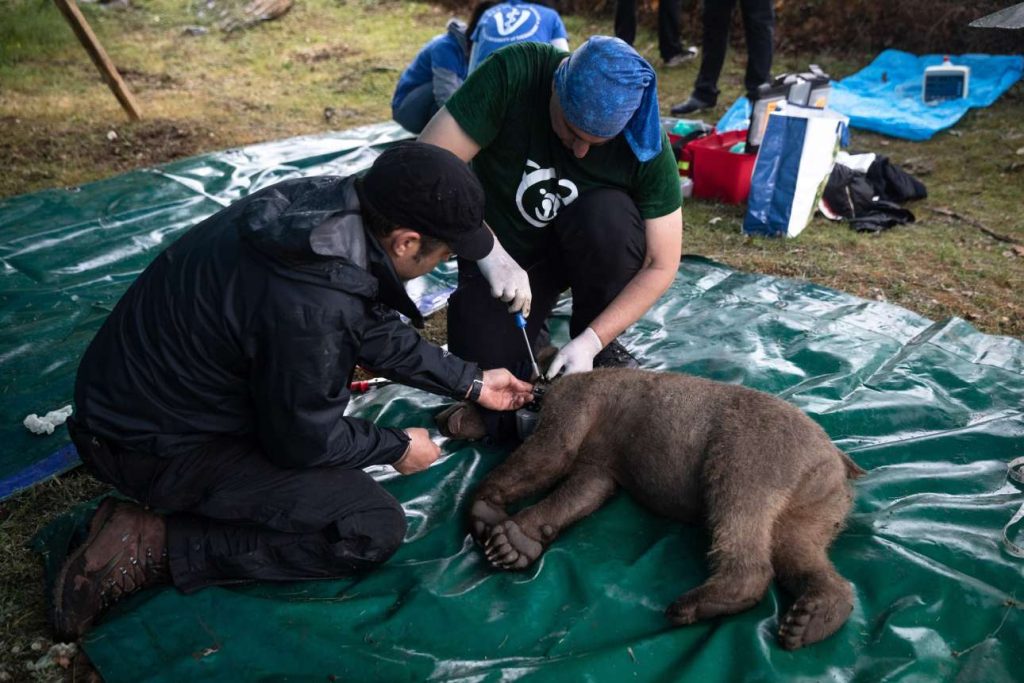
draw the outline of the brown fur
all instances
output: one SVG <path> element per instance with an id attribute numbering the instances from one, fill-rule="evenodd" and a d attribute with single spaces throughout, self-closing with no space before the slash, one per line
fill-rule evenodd
<path id="1" fill-rule="evenodd" d="M 790 650 L 827 638 L 844 623 L 852 609 L 852 589 L 830 563 L 825 552 L 841 528 L 853 500 L 848 480 L 865 472 L 834 446 L 822 429 L 794 406 L 761 392 L 684 375 L 611 368 L 562 378 L 547 392 L 536 431 L 482 482 L 470 510 L 471 531 L 495 567 L 520 570 L 535 561 L 564 528 L 597 510 L 621 486 L 639 502 L 660 515 L 687 522 L 705 521 L 711 535 L 711 575 L 705 583 L 681 596 L 667 610 L 668 619 L 680 625 L 747 610 L 761 600 L 773 577 L 797 599 L 780 624 L 779 642 Z M 558 484 L 547 497 L 509 517 L 506 506 Z"/>

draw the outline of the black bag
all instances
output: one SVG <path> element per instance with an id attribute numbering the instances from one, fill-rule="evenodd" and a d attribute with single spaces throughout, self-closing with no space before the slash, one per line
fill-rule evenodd
<path id="1" fill-rule="evenodd" d="M 914 213 L 895 202 L 927 197 L 927 190 L 921 182 L 893 164 L 886 157 L 878 156 L 865 174 L 838 163 L 834 166 L 818 206 L 825 216 L 833 220 L 848 220 L 851 228 L 860 232 L 878 232 L 898 225 L 915 222 Z"/>

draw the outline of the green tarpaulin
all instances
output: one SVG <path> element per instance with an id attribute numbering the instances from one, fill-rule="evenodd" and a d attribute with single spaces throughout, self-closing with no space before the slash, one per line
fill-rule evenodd
<path id="1" fill-rule="evenodd" d="M 856 605 L 848 625 L 825 642 L 791 654 L 774 644 L 777 621 L 791 599 L 775 588 L 751 611 L 705 624 L 673 629 L 662 615 L 667 604 L 705 578 L 707 541 L 700 529 L 669 523 L 642 510 L 623 494 L 560 537 L 538 565 L 518 574 L 492 571 L 466 533 L 464 517 L 472 488 L 506 454 L 496 449 L 446 441 L 442 460 L 426 472 L 405 478 L 382 470 L 377 475 L 405 506 L 410 523 L 406 543 L 388 564 L 374 573 L 343 580 L 207 589 L 186 597 L 169 588 L 141 594 L 124 604 L 86 638 L 85 647 L 108 681 L 404 681 L 434 680 L 655 681 L 826 680 L 841 681 L 1019 681 L 1024 670 L 1024 561 L 1006 552 L 1001 531 L 1024 501 L 1007 476 L 1007 462 L 1024 454 L 1024 343 L 980 334 L 961 320 L 935 323 L 892 305 L 862 300 L 806 283 L 739 273 L 701 259 L 685 259 L 672 289 L 628 335 L 627 343 L 651 368 L 692 373 L 776 393 L 806 410 L 869 474 L 856 483 L 856 507 L 830 555 L 854 588 Z M 390 426 L 429 426 L 441 399 L 394 385 L 358 398 L 351 410 Z M 52 567 L 63 551 L 71 521 L 51 528 L 49 555 Z M 564 309 L 554 329 L 556 341 L 565 340 Z"/>

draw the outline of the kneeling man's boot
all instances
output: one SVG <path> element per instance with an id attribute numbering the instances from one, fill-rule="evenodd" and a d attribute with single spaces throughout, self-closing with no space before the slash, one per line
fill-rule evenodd
<path id="1" fill-rule="evenodd" d="M 108 498 L 103 501 L 92 519 L 87 540 L 68 557 L 56 581 L 52 619 L 57 638 L 72 641 L 84 634 L 113 603 L 144 588 L 169 583 L 170 577 L 166 540 L 166 529 L 163 517 L 132 503 Z"/>

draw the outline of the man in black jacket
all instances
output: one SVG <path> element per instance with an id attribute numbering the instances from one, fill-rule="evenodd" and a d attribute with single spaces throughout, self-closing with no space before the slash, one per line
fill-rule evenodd
<path id="1" fill-rule="evenodd" d="M 145 506 L 170 511 L 165 515 L 108 497 L 95 513 L 86 542 L 68 557 L 56 584 L 53 619 L 58 636 L 71 639 L 85 632 L 109 604 L 141 588 L 169 582 L 186 593 L 211 585 L 251 580 L 286 580 L 335 577 L 384 563 L 402 543 L 406 525 L 401 505 L 360 468 L 389 463 L 405 475 L 427 468 L 440 454 L 425 429 L 384 427 L 344 415 L 355 364 L 402 383 L 501 410 L 516 409 L 531 398 L 531 386 L 502 369 L 485 372 L 430 343 L 398 318 L 400 312 L 421 328 L 423 320 L 401 283 L 430 271 L 452 251 L 464 258 L 480 259 L 492 249 L 494 237 L 483 224 L 483 190 L 470 169 L 449 151 L 412 141 L 384 151 L 364 178 L 319 177 L 286 181 L 257 192 L 195 226 L 155 260 L 130 287 L 86 351 L 78 371 L 75 392 L 77 411 L 68 428 L 82 460 L 100 479 Z"/>

